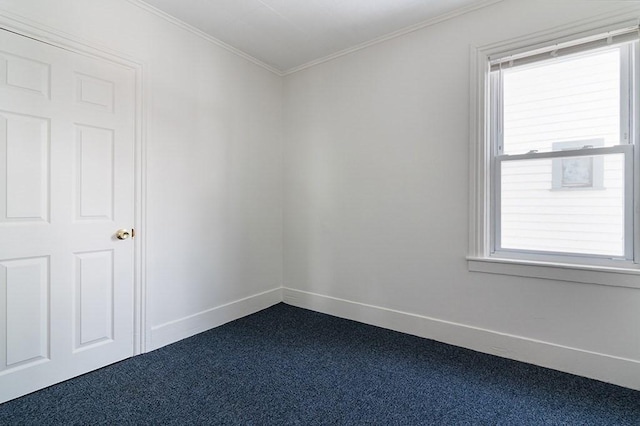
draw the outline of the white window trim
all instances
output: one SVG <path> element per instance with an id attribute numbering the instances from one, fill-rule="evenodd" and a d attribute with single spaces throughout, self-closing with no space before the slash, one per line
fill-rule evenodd
<path id="1" fill-rule="evenodd" d="M 620 21 L 620 15 L 590 21 L 585 21 L 509 41 L 471 48 L 470 73 L 470 157 L 469 228 L 468 267 L 469 271 L 603 285 L 636 288 L 640 288 L 640 184 L 634 188 L 634 224 L 635 262 L 621 262 L 619 266 L 615 263 L 600 265 L 592 263 L 587 264 L 573 263 L 569 257 L 566 263 L 544 257 L 527 259 L 511 259 L 507 257 L 491 257 L 490 166 L 491 157 L 490 140 L 490 126 L 485 117 L 490 107 L 489 78 L 491 57 L 512 55 L 541 48 L 553 43 L 560 43 L 589 37 L 638 24 L 638 19 Z M 631 136 L 640 141 L 640 108 L 634 108 L 636 128 Z M 635 163 L 640 165 L 640 143 L 635 150 Z M 636 167 L 633 182 L 640 182 L 640 173 Z"/>

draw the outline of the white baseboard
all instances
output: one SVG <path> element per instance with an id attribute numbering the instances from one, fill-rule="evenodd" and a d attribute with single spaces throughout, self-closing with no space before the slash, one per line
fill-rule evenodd
<path id="1" fill-rule="evenodd" d="M 630 388 L 640 390 L 640 361 L 613 356 L 502 333 L 385 308 L 292 289 L 283 288 L 283 301 L 291 305 L 384 328 L 422 337 L 498 356 L 541 366 Z"/>
<path id="2" fill-rule="evenodd" d="M 194 335 L 208 330 L 267 308 L 278 303 L 282 302 L 282 288 L 278 288 L 257 294 L 197 313 L 186 317 L 159 325 L 151 328 L 150 339 L 147 350 L 151 351 Z"/>

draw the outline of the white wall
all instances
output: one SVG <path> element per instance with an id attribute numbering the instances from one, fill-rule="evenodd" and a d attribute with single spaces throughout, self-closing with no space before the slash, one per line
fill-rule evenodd
<path id="1" fill-rule="evenodd" d="M 151 349 L 279 301 L 282 278 L 282 203 L 281 100 L 282 78 L 124 0 L 0 0 L 0 13 L 18 15 L 102 47 L 114 50 L 144 63 L 147 73 L 144 84 L 149 95 L 147 151 L 147 201 L 146 246 L 148 302 L 147 313 L 150 342 L 147 349 Z M 217 310 L 220 306 L 274 289 L 273 293 Z"/>
<path id="2" fill-rule="evenodd" d="M 640 290 L 634 289 L 469 272 L 465 260 L 468 244 L 470 46 L 483 46 L 550 29 L 561 25 L 611 12 L 625 2 L 515 1 L 502 3 L 446 21 L 285 77 L 284 93 L 285 179 L 284 219 L 285 275 L 284 299 L 288 303 L 579 374 L 640 388 Z"/>
<path id="3" fill-rule="evenodd" d="M 286 77 L 281 78 L 123 0 L 0 0 L 1 9 L 131 56 L 146 64 L 146 87 L 150 95 L 147 149 L 147 265 L 149 350 L 279 299 L 278 290 L 236 305 L 232 302 L 280 287 L 283 279 L 282 217 L 284 208 L 284 283 L 287 302 L 494 353 L 640 388 L 640 290 L 468 272 L 465 258 L 468 240 L 469 45 L 481 45 L 531 33 L 612 9 L 614 2 L 580 2 L 578 6 L 557 1 L 509 1 L 424 29 Z M 282 168 L 286 184 L 282 192 Z"/>

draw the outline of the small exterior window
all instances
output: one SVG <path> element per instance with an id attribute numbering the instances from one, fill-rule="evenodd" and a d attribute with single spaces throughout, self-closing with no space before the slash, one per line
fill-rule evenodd
<path id="1" fill-rule="evenodd" d="M 554 159 L 552 163 L 552 190 L 573 190 L 596 189 L 604 189 L 604 162 L 602 158 L 598 157 L 583 157 L 579 158 L 564 158 Z M 585 148 L 604 147 L 604 139 L 595 139 L 589 140 L 562 142 L 554 142 L 552 145 L 552 151 L 571 150 Z"/>
<path id="2" fill-rule="evenodd" d="M 541 258 L 565 262 L 569 259 L 587 263 L 592 259 L 624 261 L 632 265 L 637 258 L 638 196 L 638 151 L 636 147 L 638 130 L 638 29 L 634 28 L 507 56 L 488 57 L 488 99 L 485 117 L 488 182 L 486 196 L 488 215 L 486 222 L 488 256 L 529 259 Z"/>

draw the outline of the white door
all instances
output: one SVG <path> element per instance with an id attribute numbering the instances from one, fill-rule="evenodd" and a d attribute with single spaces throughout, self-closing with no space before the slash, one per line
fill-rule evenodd
<path id="1" fill-rule="evenodd" d="M 85 56 L 8 32 L 0 29 L 0 402 L 5 401 L 123 359 L 133 355 L 134 293 L 134 246 L 131 238 L 120 240 L 115 237 L 117 229 L 133 227 L 134 220 L 135 71 L 110 62 Z"/>

